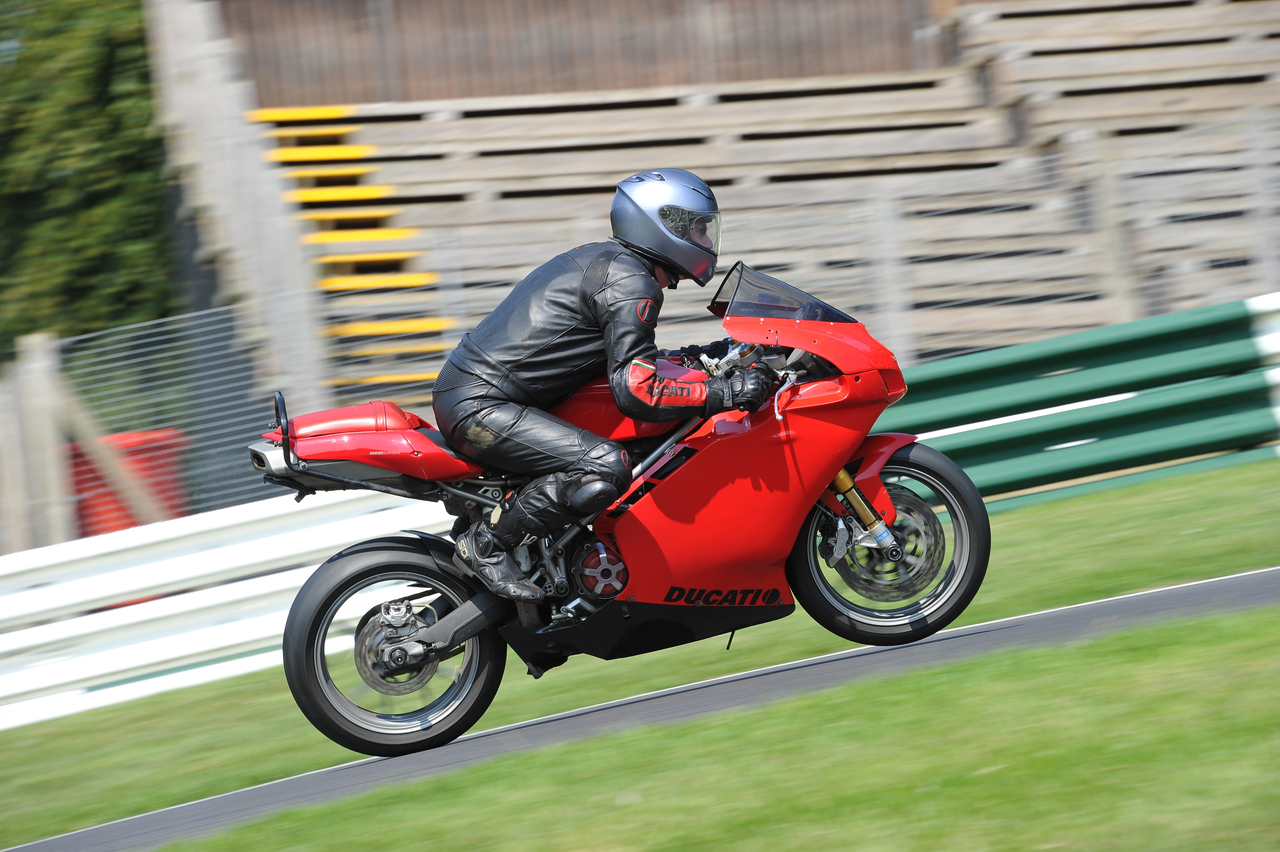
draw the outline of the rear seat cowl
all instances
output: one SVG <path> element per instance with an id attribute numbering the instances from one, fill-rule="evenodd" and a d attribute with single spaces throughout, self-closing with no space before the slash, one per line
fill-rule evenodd
<path id="1" fill-rule="evenodd" d="M 418 415 L 403 411 L 398 405 L 384 401 L 375 401 L 367 403 L 322 411 L 290 418 L 291 434 L 298 439 L 345 433 L 396 431 L 421 428 L 427 423 Z"/>

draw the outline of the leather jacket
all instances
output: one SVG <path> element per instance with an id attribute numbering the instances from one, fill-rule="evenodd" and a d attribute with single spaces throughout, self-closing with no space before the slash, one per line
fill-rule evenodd
<path id="1" fill-rule="evenodd" d="M 585 382 L 606 371 L 616 403 L 627 416 L 646 421 L 674 420 L 726 410 L 730 405 L 728 383 L 717 379 L 672 380 L 658 377 L 655 366 L 659 354 L 653 333 L 663 302 L 663 289 L 655 278 L 652 262 L 618 243 L 610 241 L 584 245 L 565 252 L 532 271 L 453 351 L 440 377 L 450 388 L 480 380 L 489 387 L 482 396 L 547 410 L 555 406 Z"/>

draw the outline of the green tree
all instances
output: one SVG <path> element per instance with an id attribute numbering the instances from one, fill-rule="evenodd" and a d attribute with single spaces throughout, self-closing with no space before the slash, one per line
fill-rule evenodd
<path id="1" fill-rule="evenodd" d="M 9 356 L 16 336 L 46 329 L 65 336 L 164 316 L 169 307 L 172 289 L 165 209 L 162 143 L 154 125 L 144 27 L 138 0 L 0 0 L 0 215 L 0 358 Z"/>

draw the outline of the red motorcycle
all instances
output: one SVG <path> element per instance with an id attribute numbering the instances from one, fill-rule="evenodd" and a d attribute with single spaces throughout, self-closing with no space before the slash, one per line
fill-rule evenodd
<path id="1" fill-rule="evenodd" d="M 701 369 L 716 376 L 762 364 L 778 377 L 773 404 L 674 423 L 640 423 L 619 412 L 604 376 L 582 387 L 552 413 L 625 445 L 636 464 L 632 487 L 613 505 L 593 518 L 514 551 L 524 574 L 547 591 L 545 603 L 518 605 L 494 595 L 454 562 L 452 542 L 420 531 L 371 540 L 347 548 L 318 567 L 291 607 L 284 636 L 285 675 L 300 709 L 321 732 L 345 747 L 372 755 L 395 755 L 443 745 L 468 730 L 488 708 L 502 680 L 508 644 L 536 677 L 577 653 L 612 659 L 655 651 L 786 617 L 800 604 L 820 625 L 851 641 L 879 645 L 903 644 L 931 635 L 953 621 L 973 599 L 984 577 L 990 548 L 989 520 L 976 487 L 955 463 L 906 434 L 869 434 L 880 413 L 907 393 L 896 359 L 853 318 L 801 291 L 738 263 L 727 275 L 708 307 L 736 343 L 725 358 L 702 357 Z M 297 490 L 299 498 L 319 490 L 360 488 L 442 503 L 464 528 L 528 478 L 482 465 L 454 451 L 430 424 L 388 402 L 375 402 L 288 418 L 283 397 L 276 393 L 276 429 L 250 448 L 251 460 L 267 481 Z M 679 376 L 690 367 L 664 360 L 659 371 Z"/>

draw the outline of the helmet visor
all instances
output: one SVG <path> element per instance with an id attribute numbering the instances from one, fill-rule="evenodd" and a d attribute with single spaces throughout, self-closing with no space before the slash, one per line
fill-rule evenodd
<path id="1" fill-rule="evenodd" d="M 718 256 L 720 237 L 720 214 L 698 212 L 672 205 L 665 205 L 659 211 L 659 217 L 665 229 L 678 238 Z"/>

